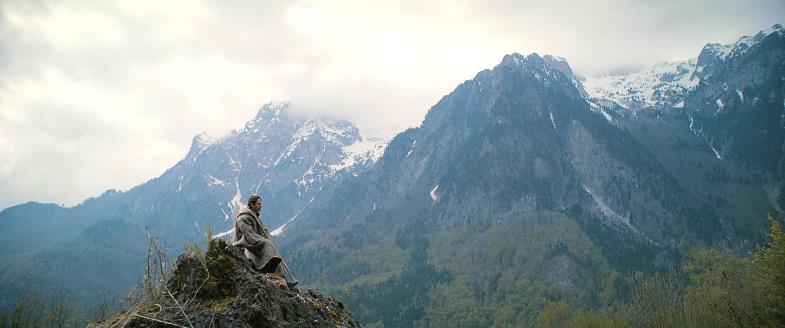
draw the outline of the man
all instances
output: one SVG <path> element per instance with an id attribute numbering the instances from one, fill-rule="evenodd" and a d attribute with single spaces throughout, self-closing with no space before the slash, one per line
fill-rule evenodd
<path id="1" fill-rule="evenodd" d="M 255 267 L 262 273 L 274 273 L 282 277 L 285 276 L 281 265 L 282 259 L 277 249 L 269 238 L 269 233 L 259 219 L 259 214 L 263 204 L 262 198 L 257 195 L 249 196 L 247 207 L 243 207 L 236 217 L 235 224 L 235 241 L 233 245 L 244 249 L 245 256 L 252 261 Z M 291 282 L 287 280 L 287 284 L 291 289 L 299 282 L 295 280 Z"/>

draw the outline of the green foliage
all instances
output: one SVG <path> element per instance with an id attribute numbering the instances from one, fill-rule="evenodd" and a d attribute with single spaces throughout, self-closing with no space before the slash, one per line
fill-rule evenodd
<path id="1" fill-rule="evenodd" d="M 469 327 L 534 325 L 539 312 L 552 300 L 570 299 L 570 305 L 579 308 L 598 308 L 609 305 L 615 298 L 619 276 L 576 222 L 559 213 L 539 212 L 504 218 L 492 225 L 477 219 L 478 224 L 469 224 L 430 232 L 420 221 L 410 221 L 392 232 L 374 228 L 371 222 L 350 228 L 350 232 L 324 238 L 312 248 L 307 244 L 290 257 L 301 279 L 345 301 L 357 318 L 368 326 L 401 327 Z M 321 278 L 313 283 L 311 277 Z"/>
<path id="2" fill-rule="evenodd" d="M 571 303 L 587 308 L 605 307 L 614 297 L 618 274 L 612 270 L 600 251 L 582 231 L 577 223 L 558 213 L 540 212 L 509 218 L 488 227 L 478 226 L 456 227 L 433 239 L 432 245 L 429 249 L 430 259 L 435 267 L 443 267 L 453 276 L 452 280 L 439 284 L 431 290 L 430 297 L 433 301 L 426 309 L 426 317 L 421 322 L 427 326 L 510 326 L 533 325 L 538 314 L 550 300 L 569 299 Z"/>
<path id="3" fill-rule="evenodd" d="M 81 233 L 76 239 L 56 245 L 34 254 L 24 254 L 12 257 L 4 257 L 0 260 L 4 265 L 0 266 L 0 308 L 9 308 L 22 297 L 29 294 L 46 295 L 56 289 L 72 298 L 72 301 L 85 308 L 90 308 L 98 305 L 98 295 L 102 294 L 121 295 L 134 285 L 144 268 L 145 241 L 144 230 L 127 223 L 116 220 L 108 220 L 94 224 Z"/>
<path id="4" fill-rule="evenodd" d="M 764 296 L 766 299 L 765 308 L 767 323 L 773 326 L 785 327 L 785 235 L 780 222 L 770 217 L 771 227 L 769 236 L 771 240 L 768 248 L 759 248 L 754 255 L 754 263 L 760 274 L 760 289 L 766 291 Z"/>
<path id="5" fill-rule="evenodd" d="M 537 319 L 537 326 L 544 328 L 569 327 L 591 327 L 604 328 L 627 327 L 623 319 L 618 315 L 606 313 L 595 313 L 588 311 L 579 311 L 575 314 L 571 313 L 569 304 L 564 301 L 557 301 L 553 302 L 549 302 L 539 315 Z"/>
<path id="6" fill-rule="evenodd" d="M 566 302 L 550 302 L 538 316 L 538 325 L 542 327 L 589 327 L 593 326 L 670 327 L 783 327 L 782 315 L 785 311 L 783 299 L 783 278 L 785 274 L 785 235 L 778 221 L 771 219 L 771 243 L 766 247 L 760 247 L 751 259 L 741 258 L 730 252 L 713 249 L 703 249 L 693 252 L 680 268 L 664 274 L 637 275 L 633 280 L 633 291 L 629 299 L 603 311 L 571 310 Z"/>
<path id="7" fill-rule="evenodd" d="M 117 303 L 115 299 L 103 297 L 99 299 L 101 303 L 99 308 L 106 309 L 106 312 L 96 311 L 88 312 L 72 299 L 61 292 L 57 291 L 51 293 L 46 297 L 40 297 L 34 294 L 28 294 L 19 299 L 13 308 L 0 312 L 0 327 L 24 328 L 29 327 L 85 327 L 89 321 L 98 321 L 106 319 L 109 313 L 116 309 Z"/>
<path id="8" fill-rule="evenodd" d="M 190 244 L 186 244 L 184 248 L 188 252 L 194 253 L 197 257 L 200 263 L 206 271 L 208 270 L 206 258 L 206 250 L 210 248 L 210 244 L 212 239 L 213 233 L 211 226 L 208 224 L 206 233 L 205 234 L 205 239 L 203 240 L 205 247 L 205 251 L 202 251 L 202 249 L 198 242 L 194 242 Z"/>
<path id="9" fill-rule="evenodd" d="M 202 266 L 206 271 L 207 269 L 207 265 L 205 253 L 204 250 L 203 252 L 199 243 L 194 242 L 194 243 L 185 245 L 185 250 L 188 252 L 194 253 Z"/>

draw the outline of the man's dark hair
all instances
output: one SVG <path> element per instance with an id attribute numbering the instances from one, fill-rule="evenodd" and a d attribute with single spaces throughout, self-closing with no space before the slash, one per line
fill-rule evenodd
<path id="1" fill-rule="evenodd" d="M 248 198 L 247 205 L 249 207 L 256 203 L 257 200 L 261 200 L 261 197 L 258 195 L 253 195 Z"/>

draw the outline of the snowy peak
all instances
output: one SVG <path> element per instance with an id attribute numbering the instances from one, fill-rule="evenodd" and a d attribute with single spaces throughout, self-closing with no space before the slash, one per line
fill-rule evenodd
<path id="1" fill-rule="evenodd" d="M 572 78 L 575 76 L 566 60 L 561 57 L 549 55 L 542 57 L 535 52 L 525 56 L 518 53 L 513 53 L 504 56 L 499 66 L 509 66 L 520 67 L 527 71 L 561 72 L 565 77 Z"/>
<path id="2" fill-rule="evenodd" d="M 202 133 L 197 135 L 193 138 L 192 143 L 192 148 L 202 149 L 214 143 L 216 140 L 214 137 L 205 132 Z"/>
<path id="3" fill-rule="evenodd" d="M 295 138 L 312 136 L 317 134 L 322 137 L 328 142 L 343 145 L 350 145 L 362 139 L 358 128 L 350 122 L 342 120 L 330 121 L 311 119 L 298 124 L 299 128 Z"/>
<path id="4" fill-rule="evenodd" d="M 285 111 L 289 106 L 289 102 L 284 101 L 282 102 L 268 102 L 261 107 L 254 118 L 247 122 L 242 132 L 246 133 L 254 133 L 263 129 L 267 129 L 279 123 L 283 120 L 287 120 L 285 113 Z"/>
<path id="5" fill-rule="evenodd" d="M 775 33 L 780 36 L 785 35 L 785 31 L 780 24 L 775 24 L 770 28 L 759 32 L 752 36 L 749 35 L 741 37 L 737 42 L 729 44 L 710 43 L 705 46 L 704 47 L 698 59 L 698 66 L 704 66 L 716 60 L 725 61 L 744 53 L 770 35 Z"/>
<path id="6" fill-rule="evenodd" d="M 272 118 L 279 117 L 285 109 L 289 107 L 290 103 L 287 101 L 272 101 L 263 105 L 259 110 L 256 115 L 254 119 L 255 121 L 264 120 L 269 120 Z"/>
<path id="7" fill-rule="evenodd" d="M 198 156 L 206 149 L 217 142 L 215 138 L 205 132 L 197 135 L 192 139 L 191 147 L 185 159 L 189 159 L 194 162 Z"/>
<path id="8" fill-rule="evenodd" d="M 541 56 L 536 53 L 532 53 L 525 56 L 518 53 L 513 53 L 505 56 L 497 67 L 513 67 L 521 71 L 548 86 L 557 81 L 566 81 L 574 86 L 584 98 L 587 94 L 577 75 L 572 70 L 565 58 L 559 56 L 547 55 Z"/>
<path id="9" fill-rule="evenodd" d="M 588 78 L 583 84 L 592 98 L 609 100 L 629 109 L 637 109 L 649 107 L 671 107 L 680 108 L 684 106 L 683 99 L 695 89 L 701 81 L 706 78 L 711 65 L 724 62 L 730 59 L 745 53 L 751 48 L 773 34 L 782 37 L 785 33 L 781 25 L 777 24 L 752 36 L 741 37 L 737 42 L 725 45 L 716 43 L 706 44 L 698 57 L 686 60 L 661 63 L 644 70 L 622 75 L 608 75 Z"/>
<path id="10" fill-rule="evenodd" d="M 668 106 L 672 104 L 676 104 L 698 85 L 700 79 L 695 76 L 696 68 L 696 58 L 683 61 L 669 62 L 657 64 L 646 70 L 624 75 L 608 75 L 586 79 L 583 84 L 590 96 L 594 98 L 611 100 L 626 108 L 637 108 L 649 106 Z"/>
<path id="11" fill-rule="evenodd" d="M 306 139 L 319 135 L 328 142 L 343 145 L 350 145 L 361 139 L 360 133 L 357 127 L 349 121 L 343 120 L 328 119 L 296 115 L 289 113 L 290 102 L 271 102 L 262 106 L 255 117 L 246 123 L 244 128 L 240 133 L 247 138 L 256 139 L 265 139 L 273 135 L 290 134 L 291 140 L 295 142 L 302 139 Z"/>
<path id="12" fill-rule="evenodd" d="M 289 166 L 293 164 L 307 168 L 307 177 L 319 176 L 323 179 L 328 179 L 340 171 L 347 171 L 355 174 L 374 164 L 386 147 L 386 140 L 365 136 L 354 124 L 346 120 L 305 115 L 291 111 L 289 102 L 271 102 L 262 106 L 255 117 L 246 123 L 244 128 L 238 132 L 236 137 L 227 137 L 225 143 L 232 143 L 237 139 L 255 152 L 267 153 L 262 160 L 260 166 L 268 169 L 280 165 Z M 298 185 L 308 187 L 301 181 L 308 181 L 312 179 L 300 178 Z"/>

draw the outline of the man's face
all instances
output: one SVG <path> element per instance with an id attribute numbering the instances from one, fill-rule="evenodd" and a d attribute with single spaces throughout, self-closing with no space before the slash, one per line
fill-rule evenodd
<path id="1" fill-rule="evenodd" d="M 251 206 L 251 209 L 255 212 L 259 212 L 262 207 L 262 201 L 263 200 L 259 199 Z"/>

